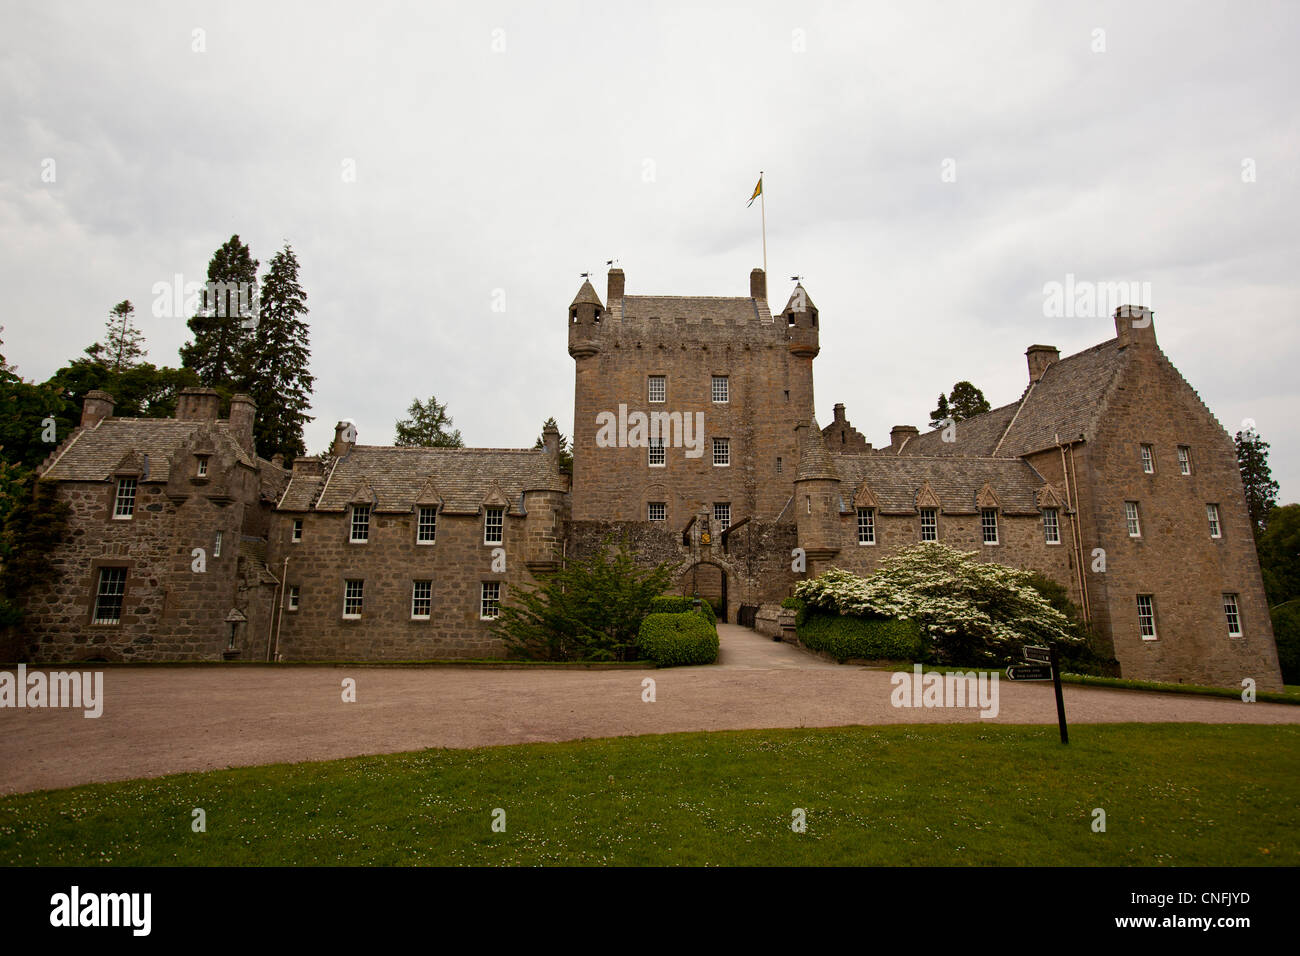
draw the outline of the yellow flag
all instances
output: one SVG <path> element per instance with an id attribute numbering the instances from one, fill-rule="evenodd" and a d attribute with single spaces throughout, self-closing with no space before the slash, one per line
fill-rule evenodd
<path id="1" fill-rule="evenodd" d="M 761 175 L 747 206 L 752 206 L 753 201 L 762 194 L 762 178 Z"/>

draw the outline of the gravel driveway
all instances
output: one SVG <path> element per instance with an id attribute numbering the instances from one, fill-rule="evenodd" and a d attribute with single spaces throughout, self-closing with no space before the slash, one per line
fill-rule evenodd
<path id="1" fill-rule="evenodd" d="M 895 708 L 890 704 L 891 682 L 887 672 L 833 664 L 735 625 L 719 625 L 722 653 L 718 665 L 660 670 L 477 669 L 436 667 L 276 666 L 105 668 L 103 716 L 87 720 L 80 710 L 0 708 L 0 794 L 227 767 L 327 759 L 437 747 L 462 748 L 514 743 L 705 730 L 945 722 L 1056 723 L 1052 684 L 999 682 L 999 714 L 990 721 L 974 708 Z M 1300 707 L 1193 696 L 1065 686 L 1066 711 L 1071 724 L 1110 722 L 1300 723 Z M 356 681 L 356 703 L 344 703 L 340 689 L 346 677 Z M 644 703 L 642 681 L 654 679 L 656 702 Z"/>

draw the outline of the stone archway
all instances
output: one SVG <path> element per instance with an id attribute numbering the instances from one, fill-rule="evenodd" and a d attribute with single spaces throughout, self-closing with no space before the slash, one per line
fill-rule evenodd
<path id="1" fill-rule="evenodd" d="M 718 619 L 725 622 L 728 618 L 728 584 L 726 571 L 721 565 L 710 562 L 700 561 L 690 566 L 678 576 L 678 589 L 680 594 L 689 597 L 696 595 L 703 599 L 712 601 L 718 609 Z"/>

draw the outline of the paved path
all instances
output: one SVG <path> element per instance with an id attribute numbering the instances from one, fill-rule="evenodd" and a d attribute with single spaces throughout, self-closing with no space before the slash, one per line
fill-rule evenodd
<path id="1" fill-rule="evenodd" d="M 736 626 L 722 625 L 719 665 L 659 670 L 560 670 L 362 667 L 114 668 L 104 669 L 104 712 L 99 719 L 85 719 L 80 711 L 0 708 L 0 794 L 181 772 L 444 747 L 457 748 L 514 743 L 704 730 L 981 721 L 977 708 L 893 708 L 889 672 L 836 665 Z M 1300 707 L 1191 696 L 1065 686 L 1064 695 L 1071 724 L 1114 721 L 1300 724 Z M 1052 684 L 999 682 L 999 723 L 1056 723 Z M 642 681 L 649 676 L 656 681 L 656 703 L 642 703 Z M 341 681 L 356 679 L 357 702 L 342 703 Z"/>

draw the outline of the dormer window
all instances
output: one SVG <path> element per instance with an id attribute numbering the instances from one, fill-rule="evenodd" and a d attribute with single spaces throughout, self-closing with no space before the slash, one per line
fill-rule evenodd
<path id="1" fill-rule="evenodd" d="M 196 459 L 197 463 L 196 468 L 196 476 L 200 478 L 206 477 L 208 473 L 208 455 L 199 455 Z"/>
<path id="2" fill-rule="evenodd" d="M 355 543 L 367 543 L 369 535 L 371 509 L 369 505 L 357 504 L 352 507 L 350 542 Z"/>
<path id="3" fill-rule="evenodd" d="M 137 480 L 133 477 L 123 477 L 118 479 L 115 496 L 113 518 L 117 520 L 130 520 L 133 516 L 136 496 Z"/>

